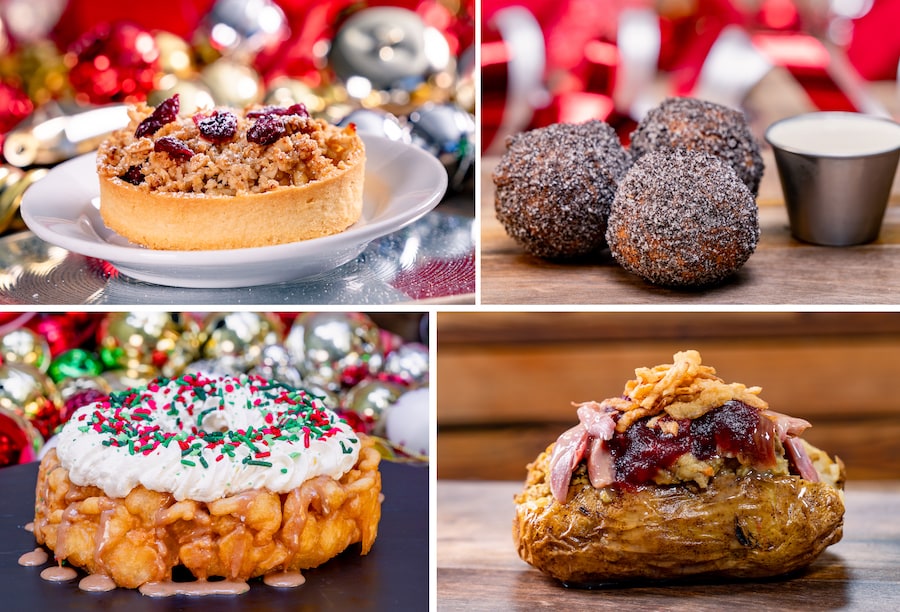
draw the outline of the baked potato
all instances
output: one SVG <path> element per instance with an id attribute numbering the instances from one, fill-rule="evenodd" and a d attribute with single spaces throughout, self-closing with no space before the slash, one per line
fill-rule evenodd
<path id="1" fill-rule="evenodd" d="M 692 351 L 676 355 L 675 365 L 638 370 L 638 384 L 628 384 L 624 395 L 602 403 L 590 402 L 578 405 L 579 425 L 564 433 L 529 465 L 524 490 L 515 497 L 514 540 L 520 557 L 546 574 L 571 586 L 590 586 L 621 581 L 716 576 L 755 578 L 786 574 L 810 564 L 826 547 L 842 539 L 844 465 L 798 437 L 809 423 L 770 411 L 758 397 L 758 388 L 724 384 L 699 363 L 699 355 Z M 694 392 L 650 393 L 651 401 L 641 401 L 649 379 L 658 383 L 668 376 L 665 387 L 683 391 L 694 384 Z M 694 374 L 670 375 L 687 359 Z M 709 384 L 696 385 L 698 371 Z M 703 408 L 693 400 L 705 394 Z"/>

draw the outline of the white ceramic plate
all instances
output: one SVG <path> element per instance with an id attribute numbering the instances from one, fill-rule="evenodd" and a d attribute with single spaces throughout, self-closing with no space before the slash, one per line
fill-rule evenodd
<path id="1" fill-rule="evenodd" d="M 150 250 L 132 243 L 105 226 L 99 214 L 99 183 L 95 168 L 95 154 L 91 153 L 70 160 L 54 168 L 26 191 L 21 204 L 22 217 L 31 230 L 43 240 L 79 254 L 109 261 L 123 274 L 144 281 L 168 286 L 202 288 L 227 288 L 255 286 L 311 277 L 336 268 L 356 258 L 370 241 L 398 230 L 420 218 L 436 206 L 447 188 L 447 174 L 441 163 L 432 155 L 411 145 L 363 134 L 367 152 L 362 219 L 341 234 L 316 239 L 267 247 L 225 250 L 187 251 Z"/>

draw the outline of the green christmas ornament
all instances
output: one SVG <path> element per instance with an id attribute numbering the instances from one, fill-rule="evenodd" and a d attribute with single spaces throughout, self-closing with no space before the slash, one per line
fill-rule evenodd
<path id="1" fill-rule="evenodd" d="M 51 362 L 48 373 L 55 383 L 60 383 L 66 379 L 98 376 L 104 371 L 104 365 L 100 358 L 95 354 L 82 349 L 75 348 L 66 351 L 58 356 Z"/>

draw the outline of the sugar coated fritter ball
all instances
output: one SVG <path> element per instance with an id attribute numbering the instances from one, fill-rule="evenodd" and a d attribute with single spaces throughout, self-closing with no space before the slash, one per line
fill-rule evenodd
<path id="1" fill-rule="evenodd" d="M 631 153 L 636 158 L 649 152 L 679 148 L 700 151 L 715 155 L 730 165 L 755 196 L 758 191 L 764 168 L 759 145 L 750 130 L 746 117 L 742 112 L 725 106 L 702 100 L 690 98 L 668 98 L 646 115 L 631 136 Z"/>
<path id="2" fill-rule="evenodd" d="M 759 238 L 757 207 L 751 192 L 729 166 L 716 157 L 696 151 L 675 150 L 647 154 L 636 161 L 620 183 L 610 216 L 606 237 L 613 257 L 626 269 L 655 284 L 672 287 L 699 287 L 717 284 L 738 270 L 754 252 Z"/>
<path id="3" fill-rule="evenodd" d="M 507 149 L 493 172 L 496 215 L 510 236 L 531 254 L 543 258 L 554 259 L 578 257 L 604 248 L 608 216 L 617 185 L 630 164 L 630 158 L 614 130 L 605 122 L 594 120 L 579 124 L 556 124 L 511 136 L 506 141 Z"/>

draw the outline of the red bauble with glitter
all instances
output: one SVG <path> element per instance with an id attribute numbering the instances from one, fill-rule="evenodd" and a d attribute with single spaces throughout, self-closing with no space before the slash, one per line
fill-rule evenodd
<path id="1" fill-rule="evenodd" d="M 339 417 L 348 423 L 354 431 L 361 433 L 371 433 L 371 426 L 361 415 L 349 410 L 342 410 L 338 409 L 337 413 Z"/>
<path id="2" fill-rule="evenodd" d="M 149 31 L 130 22 L 102 23 L 74 42 L 68 49 L 67 61 L 71 66 L 69 77 L 78 98 L 88 102 L 100 104 L 114 102 L 135 102 L 145 100 L 149 92 L 154 89 L 158 73 L 160 52 L 155 39 Z"/>
<path id="3" fill-rule="evenodd" d="M 107 400 L 109 397 L 109 393 L 103 390 L 95 388 L 85 388 L 73 392 L 65 397 L 62 409 L 60 415 L 63 425 L 69 420 L 76 410 L 82 407 L 93 403 Z"/>
<path id="4" fill-rule="evenodd" d="M 33 104 L 25 92 L 18 88 L 6 83 L 0 82 L 0 161 L 3 161 L 2 148 L 6 133 L 10 131 L 23 120 L 30 115 L 33 109 Z"/>
<path id="5" fill-rule="evenodd" d="M 22 416 L 0 406 L 0 467 L 36 461 L 39 448 L 42 444 L 42 438 L 28 421 Z"/>
<path id="6" fill-rule="evenodd" d="M 81 347 L 84 343 L 93 338 L 102 316 L 96 313 L 83 313 L 71 312 L 69 313 L 39 313 L 27 321 L 27 327 L 44 337 L 49 343 L 52 355 L 57 356 L 68 350 Z"/>

